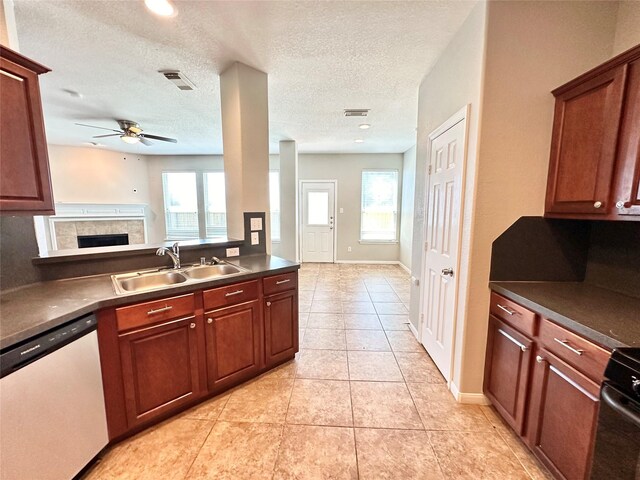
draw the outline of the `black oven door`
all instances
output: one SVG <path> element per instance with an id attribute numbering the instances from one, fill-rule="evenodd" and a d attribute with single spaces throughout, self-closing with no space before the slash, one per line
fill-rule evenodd
<path id="1" fill-rule="evenodd" d="M 640 402 L 633 399 L 613 386 L 609 382 L 605 382 L 601 390 L 601 401 L 591 474 L 591 480 L 640 480 Z"/>

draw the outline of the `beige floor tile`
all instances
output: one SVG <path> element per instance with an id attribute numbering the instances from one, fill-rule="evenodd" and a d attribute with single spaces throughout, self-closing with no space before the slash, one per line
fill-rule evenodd
<path id="1" fill-rule="evenodd" d="M 391 292 L 377 292 L 372 294 L 372 302 L 387 303 L 402 303 L 399 297 L 395 293 Z"/>
<path id="2" fill-rule="evenodd" d="M 454 399 L 445 384 L 423 383 L 407 383 L 426 430 L 478 431 L 489 431 L 493 428 L 478 405 L 461 404 Z"/>
<path id="3" fill-rule="evenodd" d="M 395 352 L 396 359 L 406 382 L 425 383 L 446 383 L 440 372 L 426 352 Z"/>
<path id="4" fill-rule="evenodd" d="M 279 379 L 263 378 L 245 385 L 233 392 L 219 417 L 221 421 L 275 423 L 284 423 L 291 391 L 293 386 L 293 379 Z"/>
<path id="5" fill-rule="evenodd" d="M 353 426 L 349 381 L 325 380 L 297 379 L 294 384 L 286 420 L 287 424 L 296 424 L 330 426 Z"/>
<path id="6" fill-rule="evenodd" d="M 304 340 L 305 332 L 306 334 L 306 329 L 304 328 L 300 328 L 299 331 L 299 345 L 302 345 Z"/>
<path id="7" fill-rule="evenodd" d="M 342 311 L 345 313 L 364 313 L 375 314 L 376 312 L 372 303 L 370 302 L 347 302 L 342 304 Z"/>
<path id="8" fill-rule="evenodd" d="M 379 318 L 384 330 L 392 331 L 397 330 L 409 330 L 409 324 L 410 320 L 408 315 L 379 315 Z"/>
<path id="9" fill-rule="evenodd" d="M 307 324 L 307 328 L 322 329 L 344 329 L 344 322 L 341 314 L 327 313 L 310 313 L 309 318 Z"/>
<path id="10" fill-rule="evenodd" d="M 307 480 L 327 479 L 336 480 L 357 480 L 357 470 L 355 446 L 353 428 L 292 425 L 286 425 L 284 431 L 274 475 L 274 480 L 302 479 Z"/>
<path id="11" fill-rule="evenodd" d="M 323 329 L 314 329 L 306 328 L 302 347 L 305 349 L 319 349 L 342 350 L 346 349 L 345 330 Z"/>
<path id="12" fill-rule="evenodd" d="M 382 330 L 382 326 L 376 314 L 361 314 L 356 313 L 352 314 L 343 314 L 344 324 L 346 329 L 356 329 L 363 330 L 361 329 L 372 330 Z"/>
<path id="13" fill-rule="evenodd" d="M 305 290 L 307 291 L 299 291 L 298 296 L 298 302 L 301 303 L 311 303 L 313 299 L 314 295 L 314 292 L 310 290 Z"/>
<path id="14" fill-rule="evenodd" d="M 385 281 L 385 283 L 383 284 L 366 284 L 367 289 L 370 294 L 371 298 L 375 301 L 376 295 L 375 297 L 375 293 L 383 292 L 392 293 L 394 292 L 393 288 Z"/>
<path id="15" fill-rule="evenodd" d="M 342 303 L 359 302 L 364 302 L 371 303 L 371 299 L 369 295 L 366 290 L 356 291 L 345 289 L 341 291 L 339 298 Z"/>
<path id="16" fill-rule="evenodd" d="M 328 302 L 335 301 L 340 298 L 341 292 L 340 288 L 336 288 L 336 290 L 328 291 L 317 291 L 314 293 L 313 300 L 319 302 Z"/>
<path id="17" fill-rule="evenodd" d="M 356 438 L 356 447 L 358 458 L 359 476 L 361 480 L 375 479 L 386 480 L 394 480 L 398 479 L 407 480 L 433 480 L 445 478 L 441 471 L 434 453 L 429 442 L 428 433 L 423 431 L 401 430 L 369 429 L 356 428 L 355 432 Z"/>
<path id="18" fill-rule="evenodd" d="M 271 479 L 274 469 L 281 438 L 283 426 L 271 424 L 217 422 L 199 453 L 186 478 L 190 480 L 200 480 L 209 479 L 224 480 L 249 479 L 253 480 L 264 479 Z"/>
<path id="19" fill-rule="evenodd" d="M 299 316 L 298 314 L 299 319 L 298 321 L 300 329 L 305 328 L 306 328 L 308 321 L 309 315 L 311 315 L 307 312 L 299 312 Z"/>
<path id="20" fill-rule="evenodd" d="M 416 339 L 411 331 L 386 331 L 387 337 L 393 351 L 400 352 L 425 352 L 424 348 Z"/>
<path id="21" fill-rule="evenodd" d="M 359 350 L 382 351 L 391 351 L 391 347 L 383 330 L 345 330 L 347 350 Z"/>
<path id="22" fill-rule="evenodd" d="M 380 303 L 377 298 L 374 296 L 372 296 L 374 307 L 377 313 L 381 315 L 406 315 L 409 313 L 407 309 L 403 303 Z"/>
<path id="23" fill-rule="evenodd" d="M 428 432 L 430 441 L 433 447 L 440 466 L 447 478 L 476 480 L 484 479 L 517 480 L 515 479 L 530 480 L 529 476 L 500 436 L 494 432 L 456 432 L 444 431 L 442 432 Z"/>
<path id="24" fill-rule="evenodd" d="M 424 429 L 423 425 L 405 383 L 375 382 L 363 382 L 351 381 L 351 388 L 354 418 L 354 425 L 358 427 L 411 429 Z"/>
<path id="25" fill-rule="evenodd" d="M 332 301 L 313 301 L 309 311 L 313 313 L 342 313 L 341 303 Z"/>
<path id="26" fill-rule="evenodd" d="M 383 381 L 402 382 L 403 378 L 393 353 L 389 352 L 365 351 L 348 351 L 349 372 L 350 380 L 373 381 Z"/>
<path id="27" fill-rule="evenodd" d="M 198 420 L 181 417 L 176 419 L 172 419 L 133 437 L 116 447 L 86 478 L 93 480 L 130 480 L 183 479 L 215 422 L 204 420 Z"/>
<path id="28" fill-rule="evenodd" d="M 302 350 L 300 359 L 298 362 L 296 374 L 298 378 L 344 380 L 349 380 L 347 353 L 346 351 L 325 350 Z"/>
<path id="29" fill-rule="evenodd" d="M 224 408 L 230 396 L 229 394 L 223 394 L 207 400 L 180 414 L 183 417 L 193 419 L 216 421 L 217 419 Z"/>
<path id="30" fill-rule="evenodd" d="M 298 363 L 298 359 L 294 359 L 289 361 L 274 368 L 266 372 L 260 376 L 260 379 L 268 378 L 272 378 L 276 379 L 281 378 L 295 378 Z"/>
<path id="31" fill-rule="evenodd" d="M 310 312 L 311 306 L 311 304 L 305 304 L 299 303 L 299 312 L 302 313 L 306 313 Z"/>

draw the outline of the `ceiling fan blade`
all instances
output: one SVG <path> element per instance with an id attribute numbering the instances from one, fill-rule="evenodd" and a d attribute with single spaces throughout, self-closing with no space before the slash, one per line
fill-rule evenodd
<path id="1" fill-rule="evenodd" d="M 174 143 L 177 143 L 177 140 L 172 138 L 158 136 L 144 133 L 140 134 L 138 137 L 152 139 L 162 141 Z"/>
<path id="2" fill-rule="evenodd" d="M 139 136 L 140 143 L 144 144 L 145 146 L 149 146 L 153 145 L 153 142 L 150 141 L 142 136 Z"/>
<path id="3" fill-rule="evenodd" d="M 91 138 L 101 138 L 112 137 L 119 136 L 123 135 L 120 133 L 116 133 L 118 134 L 110 134 L 94 136 Z"/>
<path id="4" fill-rule="evenodd" d="M 115 132 L 122 133 L 121 130 L 117 130 L 109 128 L 102 127 L 84 124 L 79 123 L 75 123 L 75 125 L 83 126 L 93 128 L 101 129 L 110 131 Z"/>

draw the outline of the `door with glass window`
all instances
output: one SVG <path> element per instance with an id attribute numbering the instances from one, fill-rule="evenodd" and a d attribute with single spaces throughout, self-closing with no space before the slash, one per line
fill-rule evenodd
<path id="1" fill-rule="evenodd" d="M 302 182 L 302 262 L 334 262 L 334 237 L 335 181 L 325 182 Z"/>

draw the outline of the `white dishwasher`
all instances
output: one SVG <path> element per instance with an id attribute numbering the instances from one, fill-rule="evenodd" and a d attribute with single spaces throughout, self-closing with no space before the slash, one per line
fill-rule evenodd
<path id="1" fill-rule="evenodd" d="M 108 443 L 108 437 L 95 317 L 89 315 L 46 333 L 0 355 L 0 479 L 5 480 L 69 480 L 84 468 Z"/>

